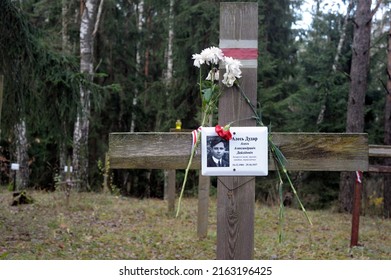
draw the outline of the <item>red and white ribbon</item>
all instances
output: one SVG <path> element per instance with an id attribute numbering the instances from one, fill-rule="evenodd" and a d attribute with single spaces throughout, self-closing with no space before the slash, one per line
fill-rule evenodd
<path id="1" fill-rule="evenodd" d="M 197 143 L 198 139 L 198 132 L 201 132 L 202 127 L 201 126 L 197 129 L 192 131 L 192 137 L 193 141 L 192 139 L 192 144 L 193 146 Z"/>
<path id="2" fill-rule="evenodd" d="M 360 183 L 361 184 L 362 182 L 363 172 L 361 171 L 356 171 L 356 183 Z"/>

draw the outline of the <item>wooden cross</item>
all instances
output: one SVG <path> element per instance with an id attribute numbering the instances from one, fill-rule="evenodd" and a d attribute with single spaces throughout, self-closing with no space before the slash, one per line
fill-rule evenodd
<path id="1" fill-rule="evenodd" d="M 292 171 L 368 171 L 368 142 L 366 134 L 305 133 L 272 133 L 273 142 L 280 148 L 287 160 L 287 170 Z M 217 259 L 252 259 L 254 247 L 254 224 L 255 182 L 254 177 L 218 177 L 217 218 Z M 145 133 L 111 133 L 109 137 L 109 155 L 110 169 L 164 169 L 173 170 L 186 168 L 191 150 L 192 136 L 189 132 Z M 243 77 L 240 84 L 249 97 L 252 104 L 256 104 L 257 80 L 257 73 L 256 56 L 254 59 L 254 48 L 256 55 L 258 28 L 258 8 L 257 3 L 221 3 L 220 16 L 220 46 L 227 55 L 232 54 L 240 56 L 235 58 L 242 59 L 242 69 Z M 219 124 L 224 125 L 231 121 L 253 116 L 250 109 L 245 101 L 241 99 L 240 94 L 232 88 L 225 91 L 219 102 Z M 191 167 L 191 169 L 200 169 L 200 151 L 199 149 Z M 235 124 L 235 126 L 255 126 L 254 121 L 248 119 Z M 269 170 L 275 170 L 274 162 L 270 158 L 269 163 Z"/>
<path id="2" fill-rule="evenodd" d="M 291 171 L 368 171 L 368 145 L 367 134 L 323 133 L 271 133 L 273 142 L 278 146 L 287 159 L 287 169 Z M 186 169 L 191 150 L 192 136 L 190 132 L 137 132 L 135 133 L 110 133 L 109 138 L 109 150 L 108 155 L 111 169 Z M 225 200 L 236 199 L 234 212 L 229 213 L 238 217 L 234 220 L 220 209 L 227 209 L 219 197 L 217 219 L 221 222 L 217 224 L 219 233 L 217 243 L 224 248 L 217 247 L 217 253 L 221 259 L 251 259 L 253 255 L 254 234 L 253 230 L 250 232 L 244 228 L 243 219 L 247 219 L 242 212 L 242 208 L 253 207 L 254 203 L 254 196 L 248 195 L 248 201 L 243 200 L 242 187 L 240 189 L 230 192 L 223 189 L 219 191 L 218 196 L 223 195 Z M 192 163 L 192 169 L 200 169 L 200 149 Z M 275 167 L 273 160 L 269 158 L 269 170 L 274 171 Z M 220 232 L 235 233 L 234 237 L 222 234 Z M 247 224 L 254 221 L 253 216 L 251 220 L 246 220 Z M 248 244 L 242 247 L 237 244 Z M 234 182 L 236 177 L 231 177 Z M 238 195 L 241 200 L 239 204 Z"/>
<path id="3" fill-rule="evenodd" d="M 217 259 L 253 259 L 254 239 L 254 217 L 255 195 L 255 177 L 218 177 L 217 194 L 217 250 L 216 255 Z M 257 65 L 258 43 L 258 6 L 257 2 L 247 3 L 228 3 L 222 2 L 220 8 L 220 46 L 225 56 L 232 57 L 241 61 L 242 76 L 240 83 L 243 90 L 247 95 L 251 103 L 256 107 L 257 101 Z M 235 126 L 256 126 L 255 120 L 250 118 L 254 115 L 247 103 L 241 96 L 236 87 L 226 88 L 219 101 L 219 124 L 224 125 L 237 120 L 245 119 L 235 123 Z M 219 71 L 224 72 L 224 68 Z M 221 78 L 224 73 L 220 73 Z"/>

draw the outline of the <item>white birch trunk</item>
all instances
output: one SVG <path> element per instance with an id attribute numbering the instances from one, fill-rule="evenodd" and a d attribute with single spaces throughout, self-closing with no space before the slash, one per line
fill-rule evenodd
<path id="1" fill-rule="evenodd" d="M 16 141 L 15 145 L 16 147 L 16 151 L 15 155 L 16 157 L 16 161 L 19 165 L 19 169 L 16 173 L 16 182 L 17 190 L 19 190 L 27 188 L 29 183 L 29 168 L 28 164 L 29 160 L 28 153 L 28 143 L 27 138 L 26 125 L 25 121 L 21 119 L 15 126 L 14 131 Z"/>
<path id="2" fill-rule="evenodd" d="M 333 72 L 336 72 L 337 70 L 338 65 L 340 56 L 341 56 L 342 48 L 346 38 L 346 31 L 348 23 L 349 17 L 349 15 L 352 10 L 354 5 L 354 1 L 350 0 L 341 30 L 341 34 L 339 42 L 337 48 L 336 53 L 332 67 Z M 322 124 L 324 120 L 324 116 L 327 108 L 326 106 L 328 95 L 328 89 L 324 94 L 319 114 L 318 113 L 317 123 L 315 124 L 319 125 Z"/>
<path id="3" fill-rule="evenodd" d="M 80 104 L 74 128 L 73 145 L 73 168 L 77 179 L 81 181 L 80 186 L 82 190 L 88 189 L 88 142 L 89 128 L 90 106 L 90 90 L 81 85 L 80 86 Z M 99 0 L 81 0 L 80 13 L 81 17 L 80 30 L 80 72 L 85 75 L 88 79 L 92 81 L 94 73 L 93 56 L 93 34 L 98 8 Z"/>
<path id="4" fill-rule="evenodd" d="M 333 66 L 332 64 L 332 69 L 335 73 L 336 72 L 339 61 L 340 56 L 342 51 L 342 48 L 346 38 L 346 31 L 349 19 L 349 14 L 350 14 L 352 10 L 354 5 L 354 1 L 352 0 L 350 0 L 348 6 L 341 31 L 341 36 L 337 47 L 337 51 L 335 56 Z"/>
<path id="5" fill-rule="evenodd" d="M 173 75 L 173 50 L 174 30 L 173 26 L 174 24 L 174 11 L 173 13 L 174 0 L 170 0 L 169 15 L 169 25 L 168 36 L 167 57 L 167 62 L 166 81 L 168 85 L 170 85 L 172 81 Z"/>
<path id="6" fill-rule="evenodd" d="M 167 54 L 166 53 L 167 61 L 167 66 L 166 73 L 165 77 L 166 85 L 168 88 L 171 86 L 173 75 L 173 47 L 174 31 L 173 27 L 174 21 L 174 14 L 173 12 L 174 0 L 170 0 L 169 13 L 168 35 Z M 167 200 L 168 188 L 168 182 L 169 170 L 164 170 L 164 199 Z M 167 89 L 166 94 L 168 97 L 168 91 Z"/>

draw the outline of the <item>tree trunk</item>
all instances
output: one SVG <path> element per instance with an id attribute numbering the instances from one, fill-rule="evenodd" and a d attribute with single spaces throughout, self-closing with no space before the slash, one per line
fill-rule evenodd
<path id="1" fill-rule="evenodd" d="M 173 12 L 174 0 L 170 0 L 169 13 L 168 34 L 168 39 L 166 55 L 167 63 L 167 68 L 165 74 L 166 88 L 167 88 L 166 92 L 166 96 L 168 96 L 170 87 L 171 87 L 173 75 L 173 47 L 174 31 L 173 27 L 174 23 L 174 14 Z M 167 199 L 168 189 L 169 174 L 169 170 L 165 170 L 164 173 L 164 199 Z M 165 100 L 168 101 L 168 99 Z"/>
<path id="2" fill-rule="evenodd" d="M 383 195 L 384 199 L 384 216 L 387 218 L 391 218 L 391 174 L 387 174 L 385 175 L 384 186 L 384 191 Z M 385 120 L 385 144 L 390 145 L 391 145 L 391 94 L 389 93 L 388 92 L 386 99 Z M 385 165 L 391 166 L 391 159 L 389 158 L 388 157 L 385 161 Z M 391 91 L 391 87 L 387 90 Z"/>
<path id="3" fill-rule="evenodd" d="M 83 85 L 80 85 L 80 104 L 74 129 L 73 144 L 73 166 L 77 180 L 80 180 L 80 186 L 81 190 L 86 190 L 88 187 L 88 142 L 89 128 L 90 106 L 90 90 Z M 94 73 L 93 60 L 93 34 L 98 8 L 98 0 L 81 0 L 80 11 L 81 18 L 80 29 L 80 72 L 92 81 Z"/>
<path id="4" fill-rule="evenodd" d="M 391 26 L 388 35 L 387 71 L 388 76 L 387 85 L 387 93 L 385 105 L 385 115 L 384 138 L 384 144 L 391 145 Z M 384 189 L 383 193 L 384 201 L 384 216 L 387 218 L 391 218 L 391 174 L 385 174 L 384 183 Z M 385 165 L 391 165 L 391 159 L 387 158 L 385 161 Z"/>
<path id="5" fill-rule="evenodd" d="M 24 120 L 20 120 L 15 126 L 14 130 L 16 142 L 15 144 L 16 148 L 16 161 L 19 165 L 19 169 L 16 173 L 16 182 L 17 190 L 21 190 L 27 188 L 29 183 L 29 166 L 28 161 L 29 163 L 28 150 L 28 143 L 26 133 L 26 124 Z"/>
<path id="6" fill-rule="evenodd" d="M 354 21 L 354 34 L 352 50 L 352 57 L 350 77 L 350 84 L 347 114 L 346 132 L 354 132 L 359 133 L 364 131 L 365 100 L 365 96 L 367 89 L 367 80 L 369 68 L 370 48 L 371 24 L 372 15 L 371 10 L 371 0 L 358 0 L 357 4 L 356 15 Z M 355 173 L 343 172 L 342 171 L 340 181 L 339 204 L 339 210 L 351 212 L 352 210 L 352 203 L 355 180 Z"/>
<path id="7" fill-rule="evenodd" d="M 169 26 L 168 35 L 167 56 L 167 61 L 166 80 L 168 87 L 171 84 L 173 76 L 173 50 L 174 30 L 174 13 L 173 8 L 174 4 L 174 0 L 170 0 L 169 15 Z"/>
<path id="8" fill-rule="evenodd" d="M 70 54 L 71 50 L 70 38 L 69 37 L 68 32 L 69 22 L 70 22 L 68 13 L 69 9 L 68 4 L 69 6 L 69 1 L 67 0 L 62 0 L 62 15 L 61 13 L 62 21 L 61 35 L 62 39 L 62 52 L 65 54 Z M 68 165 L 67 164 L 67 146 L 66 144 L 68 135 L 67 130 L 67 126 L 65 122 L 62 122 L 62 127 L 61 125 L 62 132 L 63 138 L 59 139 L 59 155 L 60 175 L 63 170 L 64 170 L 64 166 Z"/>
<path id="9" fill-rule="evenodd" d="M 337 48 L 336 53 L 332 67 L 332 71 L 335 72 L 337 71 L 339 60 L 342 50 L 343 45 L 345 41 L 346 35 L 346 31 L 348 23 L 350 13 L 353 8 L 354 2 L 353 0 L 350 0 L 349 3 L 346 14 L 345 15 L 343 24 L 341 29 L 341 33 Z M 326 89 L 326 90 L 322 99 L 322 101 L 316 124 L 319 125 L 323 123 L 325 114 L 327 107 L 327 102 L 329 93 L 329 89 Z M 317 12 L 319 12 L 319 6 L 317 6 Z"/>
<path id="10" fill-rule="evenodd" d="M 354 5 L 354 1 L 352 0 L 350 0 L 348 5 L 346 14 L 345 15 L 343 25 L 341 31 L 341 35 L 337 48 L 337 50 L 332 67 L 332 70 L 336 73 L 339 61 L 339 60 L 342 50 L 343 45 L 345 41 L 346 35 L 346 31 L 349 19 L 349 16 Z"/>
<path id="11" fill-rule="evenodd" d="M 70 52 L 70 40 L 68 32 L 69 20 L 68 14 L 69 6 L 68 8 L 69 2 L 68 0 L 62 0 L 62 27 L 61 31 L 62 43 L 62 51 L 65 53 L 69 54 Z"/>
<path id="12" fill-rule="evenodd" d="M 1 117 L 2 111 L 3 97 L 4 81 L 4 76 L 2 75 L 0 75 L 0 140 L 1 138 Z"/>
<path id="13" fill-rule="evenodd" d="M 145 1 L 141 0 L 139 4 L 137 5 L 138 17 L 137 23 L 138 29 L 139 34 L 141 34 L 143 26 L 144 16 L 144 2 Z M 130 132 L 134 132 L 135 130 L 136 120 L 135 107 L 137 106 L 138 98 L 138 89 L 136 86 L 133 99 L 133 106 L 131 123 Z M 140 42 L 137 43 L 136 58 L 136 69 L 135 73 L 136 77 L 136 80 L 139 79 L 139 76 L 141 64 L 141 49 Z"/>

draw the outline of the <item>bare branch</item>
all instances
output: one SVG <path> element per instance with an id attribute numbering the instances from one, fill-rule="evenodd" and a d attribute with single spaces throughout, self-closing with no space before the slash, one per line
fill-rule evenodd
<path id="1" fill-rule="evenodd" d="M 375 15 L 379 8 L 382 2 L 382 0 L 378 0 L 374 9 L 372 10 L 371 15 L 371 19 L 372 19 L 374 15 Z"/>
<path id="2" fill-rule="evenodd" d="M 98 10 L 97 18 L 96 19 L 95 25 L 92 35 L 94 38 L 98 30 L 99 25 L 102 12 L 104 0 L 101 0 L 100 3 Z"/>

